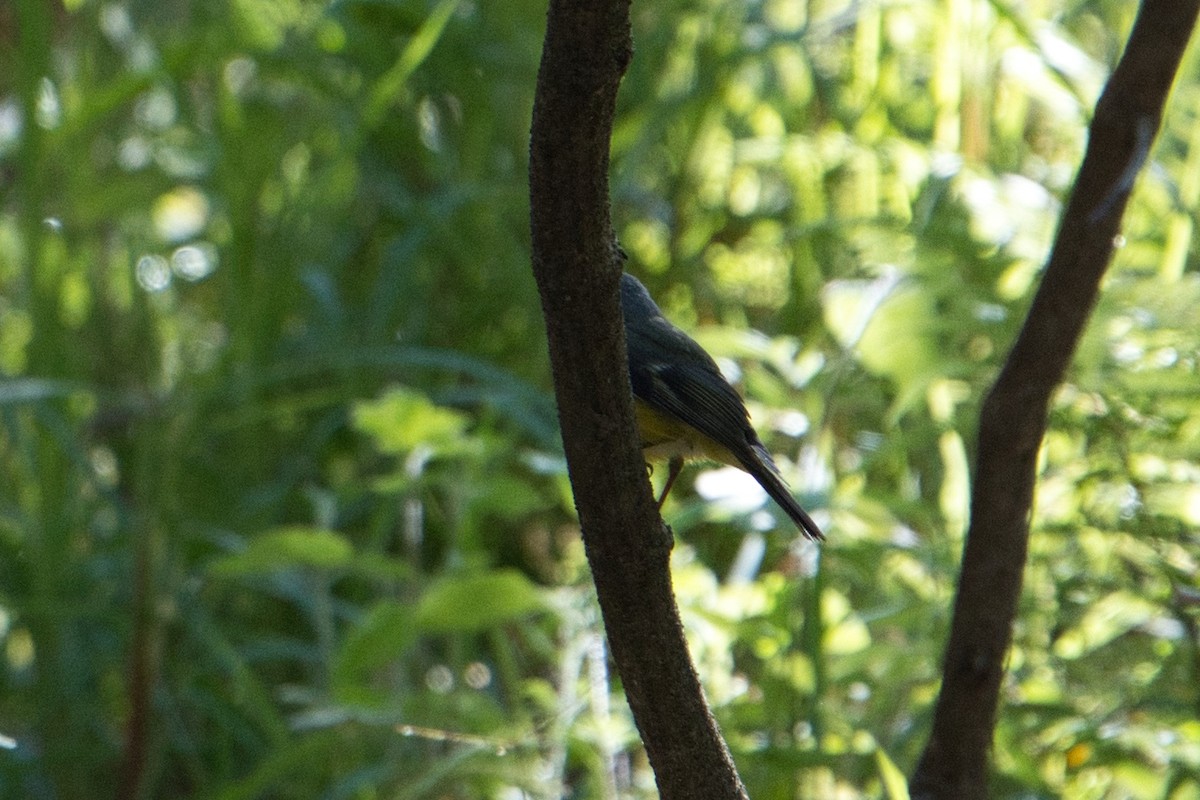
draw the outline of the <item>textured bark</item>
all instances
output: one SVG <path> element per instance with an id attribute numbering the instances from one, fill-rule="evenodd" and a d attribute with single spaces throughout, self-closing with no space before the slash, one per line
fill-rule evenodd
<path id="1" fill-rule="evenodd" d="M 912 797 L 969 800 L 988 797 L 988 760 L 1006 653 L 1010 644 L 1027 549 L 1037 453 L 1045 431 L 1050 394 L 1061 381 L 1098 294 L 1100 283 L 1110 261 L 1127 199 L 1160 125 L 1163 107 L 1198 14 L 1196 1 L 1145 0 L 1124 54 L 1096 107 L 1087 150 L 1040 286 L 1020 334 L 981 411 L 977 460 L 970 521 L 932 733 L 910 783 Z"/>
<path id="2" fill-rule="evenodd" d="M 611 227 L 607 181 L 608 153 L 617 88 L 632 54 L 628 0 L 551 0 L 531 130 L 530 178 L 533 269 L 542 300 L 565 452 L 586 548 L 614 660 L 663 798 L 745 798 L 746 794 L 708 708 L 688 653 L 671 588 L 669 566 L 671 536 L 657 516 L 635 430 L 618 298 L 621 259 Z"/>

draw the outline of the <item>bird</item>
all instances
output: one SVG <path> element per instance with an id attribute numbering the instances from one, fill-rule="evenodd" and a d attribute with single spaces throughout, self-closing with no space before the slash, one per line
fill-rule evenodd
<path id="1" fill-rule="evenodd" d="M 743 400 L 702 346 L 666 318 L 643 284 L 628 272 L 621 273 L 620 293 L 631 387 L 635 402 L 635 415 L 644 456 L 650 460 L 669 459 L 669 473 L 658 503 L 660 508 L 683 466 L 684 458 L 704 458 L 737 467 L 750 474 L 793 521 L 805 537 L 824 541 L 824 533 L 795 499 L 751 423 Z"/>

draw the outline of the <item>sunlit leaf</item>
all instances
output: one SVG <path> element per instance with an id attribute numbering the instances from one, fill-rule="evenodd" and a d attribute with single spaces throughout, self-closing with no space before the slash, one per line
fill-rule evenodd
<path id="1" fill-rule="evenodd" d="M 377 447 L 386 452 L 405 456 L 418 446 L 424 445 L 436 450 L 451 448 L 459 442 L 467 425 L 467 418 L 459 412 L 437 406 L 421 393 L 407 388 L 399 387 L 390 390 L 378 399 L 357 404 L 354 411 L 354 421 L 357 429 L 373 438 Z"/>
<path id="2" fill-rule="evenodd" d="M 1089 607 L 1078 624 L 1065 632 L 1054 644 L 1055 653 L 1064 658 L 1077 658 L 1093 651 L 1152 619 L 1158 612 L 1157 606 L 1145 599 L 1124 591 L 1118 591 L 1107 595 Z"/>
<path id="3" fill-rule="evenodd" d="M 217 577 L 240 577 L 296 568 L 327 570 L 347 568 L 353 558 L 353 547 L 345 538 L 333 531 L 313 528 L 291 527 L 266 532 L 253 537 L 244 551 L 215 559 L 209 566 L 210 573 Z"/>
<path id="4" fill-rule="evenodd" d="M 433 584 L 422 596 L 416 610 L 416 620 L 421 630 L 427 632 L 471 632 L 483 630 L 522 618 L 546 607 L 539 590 L 522 574 L 509 570 L 446 577 Z"/>
<path id="5" fill-rule="evenodd" d="M 908 800 L 909 796 L 907 778 L 882 747 L 875 747 L 875 757 L 880 779 L 883 784 L 886 795 L 889 800 Z"/>

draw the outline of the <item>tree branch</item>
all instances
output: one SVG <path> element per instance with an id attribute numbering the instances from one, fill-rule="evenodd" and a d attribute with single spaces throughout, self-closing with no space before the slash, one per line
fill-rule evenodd
<path id="1" fill-rule="evenodd" d="M 1037 453 L 1044 434 L 1050 394 L 1061 381 L 1098 294 L 1100 282 L 1111 258 L 1126 202 L 1160 124 L 1163 107 L 1198 14 L 1195 0 L 1145 0 L 1124 53 L 1096 107 L 1087 150 L 1042 280 L 1020 335 L 981 410 L 977 462 L 968 534 L 932 733 L 911 781 L 912 797 L 964 800 L 987 797 L 987 764 L 1006 652 L 1010 644 L 1027 549 Z"/>
<path id="2" fill-rule="evenodd" d="M 657 515 L 635 431 L 618 295 L 621 262 L 610 221 L 607 177 L 608 155 L 617 88 L 631 56 L 628 0 L 551 0 L 531 128 L 530 183 L 533 268 L 542 300 L 565 451 L 588 556 L 612 652 L 663 798 L 745 798 L 745 793 L 707 705 L 688 654 L 670 584 L 669 559 L 672 538 Z"/>

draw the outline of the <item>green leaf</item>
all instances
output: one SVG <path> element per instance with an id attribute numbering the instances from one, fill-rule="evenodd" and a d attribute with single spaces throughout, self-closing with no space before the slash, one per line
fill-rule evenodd
<path id="1" fill-rule="evenodd" d="M 379 399 L 358 403 L 355 407 L 353 417 L 355 427 L 375 440 L 376 446 L 384 452 L 397 455 L 405 455 L 422 444 L 438 451 L 451 448 L 463 438 L 467 423 L 466 415 L 434 405 L 425 395 L 407 388 L 400 387 L 388 391 Z"/>
<path id="2" fill-rule="evenodd" d="M 538 588 L 521 574 L 510 570 L 492 572 L 444 579 L 434 584 L 421 598 L 416 614 L 421 630 L 431 632 L 478 632 L 511 621 L 543 609 L 545 605 Z"/>
<path id="3" fill-rule="evenodd" d="M 394 102 L 413 73 L 428 56 L 441 37 L 442 33 L 457 7 L 459 0 L 442 0 L 431 12 L 415 35 L 410 38 L 392 67 L 379 80 L 370 93 L 370 98 L 363 115 L 366 126 L 373 127 L 379 123 L 390 104 Z"/>
<path id="4" fill-rule="evenodd" d="M 1158 610 L 1154 604 L 1127 591 L 1116 591 L 1099 600 L 1089 608 L 1077 625 L 1067 631 L 1055 642 L 1054 651 L 1058 656 L 1068 659 L 1080 657 L 1097 649 L 1154 617 Z"/>
<path id="5" fill-rule="evenodd" d="M 907 788 L 907 780 L 905 776 L 895 763 L 882 748 L 876 747 L 875 756 L 880 778 L 883 784 L 887 800 L 909 800 L 909 794 Z"/>
<path id="6" fill-rule="evenodd" d="M 501 475 L 495 475 L 481 485 L 481 494 L 477 500 L 482 510 L 489 514 L 505 519 L 517 519 L 523 516 L 546 508 L 549 504 L 546 499 L 533 488 L 527 479 Z"/>
<path id="7" fill-rule="evenodd" d="M 208 568 L 213 576 L 223 578 L 242 577 L 292 568 L 304 568 L 324 570 L 339 569 L 349 566 L 354 554 L 352 545 L 342 536 L 330 530 L 297 526 L 283 528 L 257 535 L 243 552 L 229 555 L 214 560 Z"/>
<path id="8" fill-rule="evenodd" d="M 346 637 L 334 659 L 332 671 L 334 686 L 341 700 L 351 702 L 381 702 L 383 698 L 372 694 L 372 689 L 368 684 L 374 672 L 400 658 L 415 637 L 414 608 L 392 600 L 385 600 L 372 607 Z"/>

